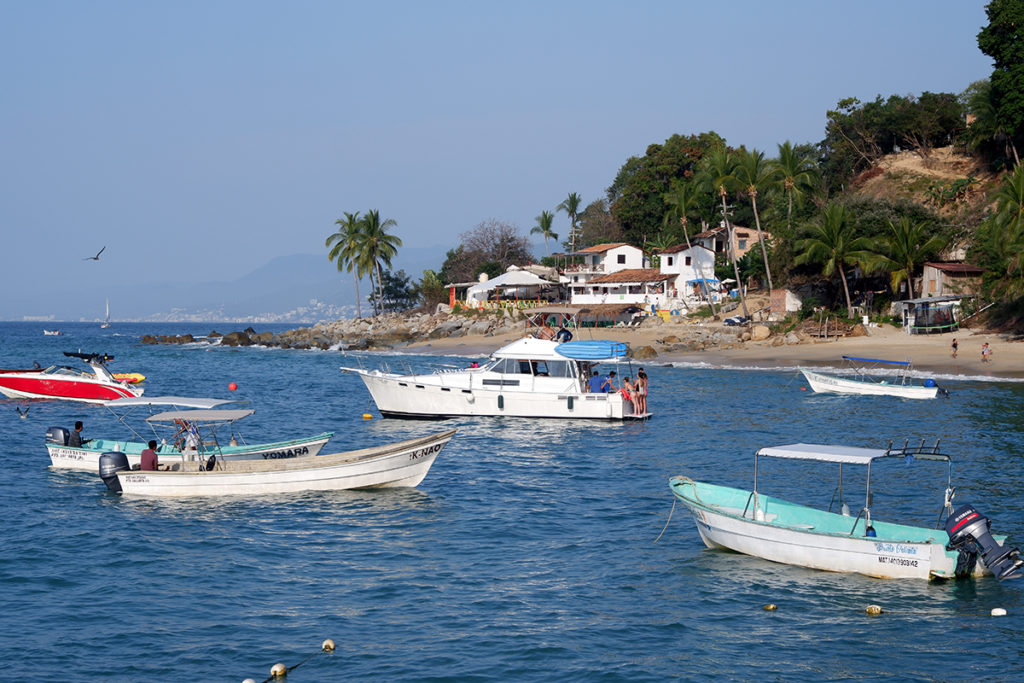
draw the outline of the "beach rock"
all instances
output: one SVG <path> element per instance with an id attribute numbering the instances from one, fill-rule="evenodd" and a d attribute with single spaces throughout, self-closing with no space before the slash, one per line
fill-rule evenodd
<path id="1" fill-rule="evenodd" d="M 219 338 L 223 335 L 215 330 L 211 330 L 211 331 L 212 332 L 208 333 L 207 338 L 213 339 L 215 338 Z"/>
<path id="2" fill-rule="evenodd" d="M 158 344 L 159 340 L 151 334 L 146 334 L 141 337 L 140 342 L 144 344 Z"/>
<path id="3" fill-rule="evenodd" d="M 245 331 L 241 332 L 232 332 L 227 334 L 222 337 L 221 342 L 223 345 L 230 346 L 249 346 L 253 344 L 253 342 Z"/>
<path id="4" fill-rule="evenodd" d="M 680 338 L 675 335 L 668 335 L 661 340 L 657 340 L 662 344 L 676 344 L 680 342 Z"/>
<path id="5" fill-rule="evenodd" d="M 786 344 L 785 338 L 780 336 L 776 336 L 771 340 L 770 345 L 774 347 L 781 346 Z"/>
<path id="6" fill-rule="evenodd" d="M 754 325 L 750 332 L 752 341 L 761 341 L 767 339 L 771 334 L 770 329 L 764 325 Z"/>
<path id="7" fill-rule="evenodd" d="M 793 332 L 789 332 L 785 337 L 785 343 L 788 345 L 793 345 L 802 343 L 800 337 Z"/>
<path id="8" fill-rule="evenodd" d="M 467 330 L 467 335 L 486 335 L 492 328 L 492 323 L 488 320 L 483 320 L 472 323 Z"/>
<path id="9" fill-rule="evenodd" d="M 463 323 L 459 320 L 449 320 L 438 325 L 426 335 L 428 339 L 436 339 L 454 336 L 454 333 L 461 329 Z"/>
<path id="10" fill-rule="evenodd" d="M 751 340 L 752 338 L 751 333 L 747 331 L 744 331 L 739 337 L 741 341 L 746 342 Z"/>
<path id="11" fill-rule="evenodd" d="M 653 347 L 645 345 L 631 352 L 630 355 L 637 360 L 644 360 L 654 358 L 658 356 L 657 352 Z"/>
<path id="12" fill-rule="evenodd" d="M 252 342 L 263 345 L 272 345 L 275 338 L 275 334 L 271 332 L 263 332 L 251 336 Z"/>
<path id="13" fill-rule="evenodd" d="M 862 323 L 856 323 L 852 328 L 846 336 L 855 337 L 866 336 L 867 332 L 865 328 Z"/>

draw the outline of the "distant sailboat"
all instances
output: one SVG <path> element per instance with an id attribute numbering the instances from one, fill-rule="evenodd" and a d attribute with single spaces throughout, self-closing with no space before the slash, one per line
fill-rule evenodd
<path id="1" fill-rule="evenodd" d="M 107 298 L 106 303 L 106 316 L 105 321 L 101 324 L 100 328 L 110 328 L 109 300 Z"/>

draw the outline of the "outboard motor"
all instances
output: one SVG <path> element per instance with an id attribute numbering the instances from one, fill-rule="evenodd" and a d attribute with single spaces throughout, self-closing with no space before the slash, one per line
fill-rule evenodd
<path id="1" fill-rule="evenodd" d="M 968 503 L 960 506 L 946 519 L 946 530 L 950 539 L 947 549 L 959 551 L 955 574 L 958 579 L 969 575 L 973 572 L 979 553 L 990 571 L 999 579 L 1019 578 L 1024 570 L 1024 561 L 1018 549 L 1000 546 L 989 531 L 989 520 Z"/>
<path id="2" fill-rule="evenodd" d="M 101 453 L 99 460 L 99 474 L 109 490 L 115 492 L 120 492 L 122 489 L 118 478 L 117 473 L 121 471 L 128 471 L 132 468 L 130 468 L 126 454 L 119 451 Z"/>
<path id="3" fill-rule="evenodd" d="M 51 427 L 47 430 L 45 443 L 62 446 L 67 446 L 70 434 L 68 430 L 62 427 Z"/>

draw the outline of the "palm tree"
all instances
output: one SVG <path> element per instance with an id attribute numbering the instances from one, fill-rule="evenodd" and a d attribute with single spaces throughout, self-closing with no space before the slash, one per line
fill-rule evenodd
<path id="1" fill-rule="evenodd" d="M 847 308 L 847 317 L 852 317 L 852 304 L 846 279 L 845 266 L 871 263 L 873 256 L 870 250 L 872 243 L 867 237 L 854 237 L 854 228 L 847 215 L 845 207 L 836 203 L 829 203 L 823 211 L 820 222 L 807 225 L 807 236 L 797 241 L 795 246 L 800 253 L 793 262 L 797 265 L 816 263 L 823 264 L 823 275 L 830 277 L 837 272 L 842 282 Z"/>
<path id="2" fill-rule="evenodd" d="M 890 233 L 875 246 L 879 258 L 872 265 L 880 269 L 889 271 L 891 275 L 891 285 L 894 293 L 898 290 L 899 284 L 904 281 L 908 281 L 909 298 L 915 297 L 913 277 L 920 265 L 943 248 L 947 243 L 945 239 L 934 235 L 929 238 L 926 232 L 930 226 L 927 221 L 913 222 L 908 217 L 903 217 L 896 223 L 888 221 Z"/>
<path id="3" fill-rule="evenodd" d="M 774 165 L 767 162 L 762 152 L 753 149 L 749 152 L 742 150 L 733 174 L 742 193 L 747 195 L 751 201 L 760 248 L 763 257 L 769 293 L 773 286 L 765 242 L 763 238 L 757 205 L 757 198 L 759 190 L 767 187 L 775 182 L 778 173 Z"/>
<path id="4" fill-rule="evenodd" d="M 556 211 L 565 211 L 570 220 L 569 251 L 574 253 L 576 240 L 578 232 L 578 219 L 579 209 L 582 203 L 582 199 L 577 193 L 573 192 L 568 195 L 567 199 L 562 202 L 556 207 Z"/>
<path id="5" fill-rule="evenodd" d="M 551 212 L 546 211 L 542 211 L 541 215 L 536 217 L 537 225 L 531 229 L 531 234 L 539 233 L 544 237 L 547 256 L 550 256 L 550 251 L 548 243 L 548 239 L 557 239 L 558 235 L 551 230 L 554 216 Z"/>
<path id="6" fill-rule="evenodd" d="M 383 312 L 383 298 L 381 264 L 391 268 L 392 258 L 397 254 L 397 247 L 402 246 L 402 240 L 398 237 L 389 233 L 388 228 L 397 227 L 397 222 L 393 219 L 381 221 L 379 213 L 376 209 L 368 211 L 361 223 L 362 228 L 357 241 L 358 251 L 363 261 L 370 270 L 372 277 L 375 272 L 377 300 L 374 307 L 378 312 Z"/>
<path id="7" fill-rule="evenodd" d="M 995 193 L 996 211 L 986 220 L 983 229 L 987 250 L 994 259 L 995 290 L 1007 299 L 1024 297 L 1024 165 L 1018 165 Z"/>
<path id="8" fill-rule="evenodd" d="M 358 236 L 362 228 L 359 212 L 354 213 L 344 212 L 344 218 L 336 220 L 335 224 L 339 226 L 339 231 L 331 235 L 326 239 L 325 246 L 331 248 L 328 255 L 330 261 L 337 261 L 337 268 L 340 273 L 343 269 L 349 272 L 355 270 L 354 275 L 357 309 L 357 318 L 361 318 L 361 304 L 359 290 L 359 279 L 367 274 L 365 266 L 359 262 L 358 245 Z"/>
<path id="9" fill-rule="evenodd" d="M 728 217 L 726 198 L 735 181 L 734 171 L 736 164 L 734 157 L 726 148 L 719 148 L 712 152 L 701 160 L 702 169 L 701 173 L 702 183 L 710 190 L 717 193 L 721 200 L 723 219 L 727 232 L 728 254 L 733 267 L 744 317 L 749 319 L 749 314 L 741 281 L 735 251 L 733 229 Z"/>
<path id="10" fill-rule="evenodd" d="M 676 182 L 671 191 L 663 195 L 664 202 L 672 208 L 667 211 L 662 223 L 667 226 L 678 221 L 681 226 L 687 249 L 693 257 L 697 265 L 697 271 L 705 296 L 708 301 L 713 316 L 717 317 L 717 310 L 708 290 L 701 262 L 697 260 L 690 240 L 688 226 L 689 220 L 687 214 L 696 209 L 698 205 L 698 196 L 693 183 Z"/>
<path id="11" fill-rule="evenodd" d="M 805 194 L 811 192 L 815 181 L 819 174 L 813 160 L 806 155 L 798 153 L 790 141 L 778 145 L 779 157 L 774 161 L 778 174 L 777 179 L 786 195 L 788 200 L 787 221 L 788 232 L 792 235 L 792 217 L 794 202 L 800 203 Z"/>

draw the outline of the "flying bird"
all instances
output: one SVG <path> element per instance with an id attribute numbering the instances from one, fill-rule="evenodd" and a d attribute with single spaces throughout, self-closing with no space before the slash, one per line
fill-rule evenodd
<path id="1" fill-rule="evenodd" d="M 19 415 L 22 419 L 26 419 L 29 411 L 29 407 L 26 407 L 23 412 L 20 407 L 16 406 L 16 409 Z"/>
<path id="2" fill-rule="evenodd" d="M 105 245 L 95 256 L 89 257 L 84 258 L 83 260 L 94 260 L 98 261 L 100 256 L 101 255 L 105 249 Z"/>

